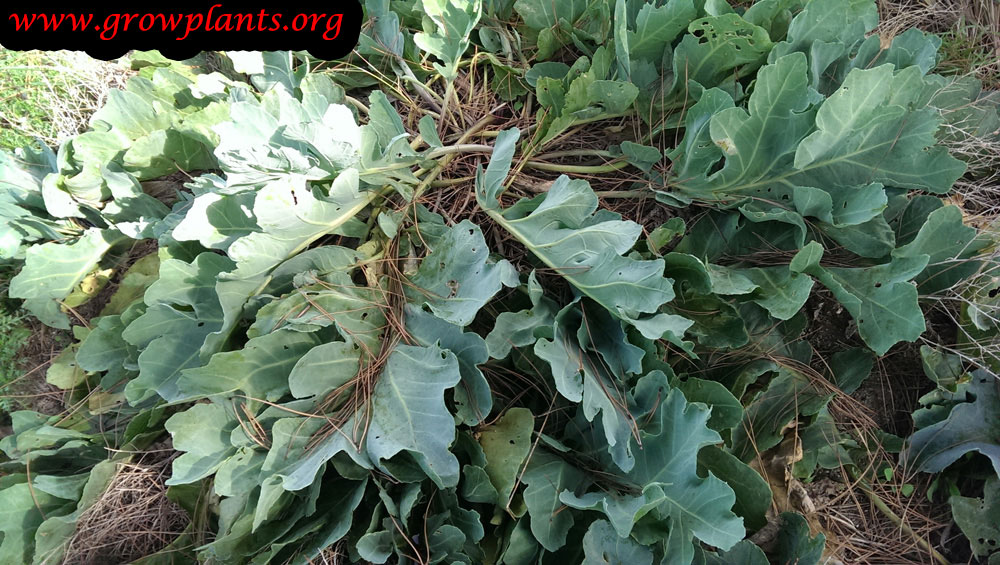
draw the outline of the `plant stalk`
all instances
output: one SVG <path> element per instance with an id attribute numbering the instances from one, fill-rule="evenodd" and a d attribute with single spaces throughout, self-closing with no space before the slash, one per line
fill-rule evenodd
<path id="1" fill-rule="evenodd" d="M 529 161 L 525 163 L 525 167 L 540 170 L 553 172 L 583 174 L 589 174 L 610 173 L 624 168 L 629 165 L 628 161 L 622 160 L 603 165 L 571 165 L 550 163 L 538 161 Z"/>

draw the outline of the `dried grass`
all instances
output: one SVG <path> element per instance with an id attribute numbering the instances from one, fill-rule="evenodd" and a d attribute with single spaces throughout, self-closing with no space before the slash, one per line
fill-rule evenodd
<path id="1" fill-rule="evenodd" d="M 972 75 L 984 84 L 984 93 L 972 104 L 984 107 L 996 107 L 1000 102 L 1000 4 L 992 0 L 880 0 L 879 5 L 881 21 L 877 32 L 889 39 L 912 27 L 942 35 L 942 46 L 939 52 L 942 59 L 936 71 L 958 76 Z M 956 183 L 955 191 L 959 200 L 975 216 L 973 225 L 983 217 L 993 220 L 1000 212 L 1000 130 L 984 129 L 983 124 L 967 119 L 944 124 L 938 134 L 951 153 L 968 164 L 967 174 Z M 942 95 L 947 96 L 949 85 L 942 89 Z"/>
<path id="2" fill-rule="evenodd" d="M 321 551 L 319 555 L 314 559 L 306 559 L 310 565 L 340 565 L 350 563 L 349 555 L 344 547 L 344 542 L 340 542 Z"/>
<path id="3" fill-rule="evenodd" d="M 992 0 L 880 0 L 878 4 L 880 15 L 880 24 L 876 31 L 885 39 L 890 39 L 911 28 L 916 28 L 941 35 L 943 42 L 940 52 L 942 56 L 937 71 L 949 74 L 970 74 L 977 77 L 989 88 L 995 89 L 1000 88 L 1000 5 Z"/>
<path id="4" fill-rule="evenodd" d="M 926 475 L 915 476 L 902 467 L 894 456 L 885 452 L 876 438 L 862 428 L 851 434 L 864 447 L 868 448 L 870 460 L 856 462 L 861 471 L 852 473 L 845 468 L 835 469 L 823 474 L 807 488 L 818 510 L 817 515 L 823 527 L 832 534 L 833 545 L 829 549 L 848 564 L 883 565 L 916 565 L 941 563 L 943 550 L 942 541 L 950 520 L 947 506 L 928 500 L 927 493 L 932 478 Z M 888 468 L 892 471 L 888 479 L 882 470 Z M 904 484 L 913 490 L 904 496 Z"/>
<path id="5" fill-rule="evenodd" d="M 910 28 L 916 28 L 935 33 L 946 33 L 958 22 L 962 20 L 981 26 L 986 31 L 995 33 L 1000 31 L 1000 8 L 991 0 L 879 0 L 878 5 L 880 21 L 877 31 L 892 38 Z"/>
<path id="6" fill-rule="evenodd" d="M 148 456 L 136 463 L 121 463 L 107 490 L 96 503 L 82 514 L 77 524 L 77 528 L 66 549 L 64 565 L 95 565 L 127 563 L 161 550 L 179 537 L 189 522 L 186 512 L 167 498 L 164 480 L 168 477 L 172 457 L 162 458 L 158 461 L 146 463 Z"/>
<path id="7" fill-rule="evenodd" d="M 912 0 L 882 0 L 878 2 L 880 22 L 876 31 L 881 35 L 888 38 L 892 38 L 912 28 L 916 28 L 935 33 L 943 33 L 949 30 L 965 11 L 971 2 L 967 0 L 940 0 L 934 1 Z"/>

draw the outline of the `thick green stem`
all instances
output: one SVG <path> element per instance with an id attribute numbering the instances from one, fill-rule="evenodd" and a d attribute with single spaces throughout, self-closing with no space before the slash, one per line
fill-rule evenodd
<path id="1" fill-rule="evenodd" d="M 360 101 L 350 96 L 345 96 L 345 101 L 357 108 L 362 114 L 367 115 L 370 113 L 369 108 Z"/>
<path id="2" fill-rule="evenodd" d="M 464 177 L 440 180 L 435 180 L 430 183 L 430 187 L 439 188 L 447 187 L 474 181 L 475 177 L 468 176 L 470 177 Z"/>
<path id="3" fill-rule="evenodd" d="M 457 153 L 452 152 L 445 155 L 423 179 L 419 185 L 414 189 L 413 201 L 417 201 L 426 189 L 435 181 L 437 177 L 451 161 Z M 486 116 L 478 122 L 470 129 L 459 138 L 454 146 L 462 146 L 464 142 L 490 123 L 495 119 L 491 116 Z M 489 152 L 492 152 L 492 147 L 489 147 Z M 484 148 L 489 146 L 480 146 Z"/>
<path id="4" fill-rule="evenodd" d="M 443 156 L 459 153 L 477 152 L 480 153 L 490 153 L 494 150 L 491 146 L 476 144 L 459 144 L 448 146 L 435 149 L 427 153 L 426 159 L 436 159 Z M 361 176 L 386 172 L 408 168 L 414 165 L 410 163 L 398 163 L 389 166 L 366 169 L 360 171 Z M 414 174 L 419 176 L 427 171 L 423 169 L 419 169 Z M 417 144 L 411 144 L 412 147 Z"/>
<path id="5" fill-rule="evenodd" d="M 454 122 L 450 114 L 450 107 L 451 101 L 455 96 L 454 86 L 453 81 L 447 80 L 446 83 L 446 89 L 440 114 L 441 116 L 442 126 L 449 121 Z"/>
<path id="6" fill-rule="evenodd" d="M 583 174 L 596 174 L 613 172 L 622 169 L 630 164 L 625 160 L 602 165 L 595 165 L 591 166 L 585 165 L 568 165 L 551 163 L 536 161 L 528 161 L 524 167 L 540 170 L 553 172 Z"/>
<path id="7" fill-rule="evenodd" d="M 399 57 L 398 62 L 404 73 L 403 79 L 415 86 L 419 95 L 440 115 L 442 115 L 441 99 L 430 89 L 414 75 L 405 60 Z"/>
<path id="8" fill-rule="evenodd" d="M 641 190 L 626 190 L 622 191 L 595 191 L 595 193 L 599 198 L 610 199 L 642 199 L 651 198 L 655 196 L 651 191 Z"/>
<path id="9" fill-rule="evenodd" d="M 576 165 L 552 163 L 535 160 L 526 162 L 525 167 L 554 172 L 589 174 L 594 174 L 612 172 L 628 166 L 628 161 L 618 161 L 603 165 Z M 426 155 L 430 160 L 446 155 L 470 152 L 492 153 L 494 147 L 478 144 L 456 144 L 431 151 Z M 577 151 L 556 152 L 547 154 L 548 157 L 556 157 L 578 155 L 588 155 L 612 157 L 611 153 L 606 151 L 590 150 L 575 150 Z"/>
<path id="10" fill-rule="evenodd" d="M 487 137 L 494 138 L 498 136 L 502 131 L 483 131 L 478 133 L 475 135 L 482 137 Z M 536 121 L 527 127 L 520 130 L 523 134 L 531 133 L 533 131 L 537 128 L 538 124 Z"/>
<path id="11" fill-rule="evenodd" d="M 570 127 L 574 127 L 591 123 L 615 119 L 623 117 L 627 117 L 633 115 L 633 111 L 629 110 L 624 112 L 606 115 L 599 115 L 592 118 L 589 118 L 577 120 L 572 123 Z"/>
<path id="12" fill-rule="evenodd" d="M 587 156 L 611 158 L 617 156 L 609 151 L 594 149 L 576 149 L 572 150 L 556 151 L 539 155 L 535 158 L 538 160 L 548 160 L 565 157 L 580 156 Z"/>
<path id="13" fill-rule="evenodd" d="M 457 144 L 455 145 L 442 147 L 431 151 L 427 154 L 427 159 L 434 159 L 448 154 L 470 152 L 477 152 L 490 153 L 493 151 L 493 147 L 480 144 Z"/>

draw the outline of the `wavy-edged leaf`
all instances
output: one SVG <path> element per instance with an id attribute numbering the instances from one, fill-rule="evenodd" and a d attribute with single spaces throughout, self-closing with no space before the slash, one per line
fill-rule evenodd
<path id="1" fill-rule="evenodd" d="M 973 275 L 981 267 L 981 262 L 970 259 L 988 245 L 986 238 L 978 236 L 975 229 L 964 224 L 963 212 L 957 206 L 945 206 L 931 212 L 912 241 L 894 251 L 892 256 L 904 258 L 915 257 L 925 255 L 929 257 L 928 267 L 916 277 L 915 281 L 922 293 L 929 294 L 945 289 Z"/>
<path id="2" fill-rule="evenodd" d="M 32 247 L 27 250 L 25 264 L 21 271 L 11 279 L 9 293 L 11 297 L 24 299 L 25 308 L 47 325 L 62 329 L 69 329 L 69 320 L 59 305 L 96 267 L 105 254 L 117 243 L 123 242 L 127 239 L 117 231 L 89 228 L 73 243 L 51 242 Z"/>
<path id="3" fill-rule="evenodd" d="M 126 325 L 122 323 L 121 316 L 115 315 L 113 316 L 102 316 L 92 330 L 81 343 L 76 355 L 76 361 L 80 368 L 87 371 L 107 371 L 123 363 L 129 352 L 129 344 L 121 337 Z"/>
<path id="4" fill-rule="evenodd" d="M 418 270 L 410 279 L 415 288 L 409 290 L 411 299 L 426 302 L 437 317 L 447 322 L 463 327 L 471 323 L 477 313 L 505 284 L 516 283 L 516 271 L 507 260 L 493 261 L 489 259 L 489 250 L 479 227 L 466 219 L 446 231 L 434 244 L 432 251 L 423 259 Z"/>
<path id="5" fill-rule="evenodd" d="M 533 350 L 537 356 L 548 363 L 558 392 L 570 402 L 581 403 L 582 413 L 586 421 L 593 421 L 600 414 L 608 451 L 616 464 L 623 470 L 628 471 L 634 463 L 630 438 L 634 431 L 635 423 L 629 410 L 633 402 L 624 389 L 627 375 L 639 373 L 644 351 L 628 342 L 620 321 L 612 317 L 607 311 L 586 302 L 569 304 L 556 315 L 553 339 L 538 339 Z"/>
<path id="6" fill-rule="evenodd" d="M 744 533 L 742 521 L 731 512 L 736 497 L 730 488 L 712 474 L 703 479 L 695 473 L 697 455 L 701 447 L 719 442 L 717 434 L 706 427 L 709 411 L 700 405 L 687 403 L 679 391 L 673 390 L 668 395 L 654 417 L 658 420 L 658 433 L 641 432 L 644 448 L 636 456 L 636 466 L 628 475 L 635 483 L 662 489 L 664 500 L 657 508 L 657 512 L 670 523 L 671 532 L 667 542 L 668 552 L 678 552 L 678 557 L 690 554 L 692 536 L 715 547 L 727 549 L 741 539 Z"/>
<path id="7" fill-rule="evenodd" d="M 461 57 L 469 46 L 469 37 L 481 17 L 482 9 L 481 0 L 421 0 L 423 10 L 438 29 L 415 33 L 412 39 L 421 49 L 438 57 L 444 64 L 434 64 L 435 68 L 446 80 L 453 81 L 457 75 L 457 70 Z"/>
<path id="8" fill-rule="evenodd" d="M 879 355 L 883 355 L 899 341 L 915 341 L 925 329 L 924 317 L 917 302 L 917 288 L 910 280 L 925 269 L 929 255 L 923 254 L 906 257 L 896 257 L 889 263 L 866 268 L 827 268 L 819 265 L 824 251 L 818 242 L 811 242 L 796 255 L 791 264 L 792 271 L 811 275 L 827 287 L 857 322 L 859 334 L 868 346 Z"/>
<path id="9" fill-rule="evenodd" d="M 220 404 L 203 404 L 199 403 L 170 417 L 165 424 L 167 430 L 172 436 L 174 449 L 183 453 L 173 461 L 171 477 L 165 483 L 169 485 L 175 485 L 192 483 L 212 474 L 236 451 L 230 441 L 230 433 L 239 425 L 232 413 Z"/>
<path id="10" fill-rule="evenodd" d="M 534 417 L 529 409 L 521 407 L 510 408 L 496 423 L 485 427 L 480 434 L 479 441 L 486 459 L 485 471 L 497 494 L 497 501 L 501 506 L 506 507 L 531 447 L 531 441 L 534 428 Z"/>
<path id="11" fill-rule="evenodd" d="M 948 155 L 944 147 L 936 147 L 934 134 L 938 126 L 937 113 L 928 108 L 911 108 L 902 106 L 892 95 L 908 77 L 895 74 L 891 64 L 867 70 L 855 69 L 847 76 L 842 86 L 813 111 L 817 99 L 809 87 L 807 59 L 802 53 L 790 53 L 761 68 L 746 110 L 729 106 L 723 94 L 716 94 L 691 120 L 703 120 L 708 111 L 714 112 L 709 121 L 710 140 L 721 149 L 717 157 L 726 159 L 721 169 L 709 175 L 716 153 L 705 145 L 704 128 L 688 131 L 682 144 L 686 149 L 678 163 L 686 176 L 676 180 L 680 197 L 727 201 L 754 196 L 785 206 L 798 188 L 803 209 L 826 217 L 825 204 L 820 207 L 816 191 L 804 192 L 800 187 L 820 187 L 829 194 L 832 202 L 856 203 L 858 214 L 831 216 L 833 222 L 856 222 L 878 207 L 880 198 L 871 184 L 875 183 L 940 192 L 946 191 L 964 171 L 964 164 Z"/>
<path id="12" fill-rule="evenodd" d="M 190 263 L 177 259 L 168 259 L 161 262 L 159 279 L 148 288 L 144 296 L 147 311 L 130 323 L 122 333 L 122 338 L 129 344 L 142 350 L 138 358 L 139 376 L 126 384 L 126 397 L 130 403 L 137 404 L 156 394 L 169 401 L 179 398 L 182 394 L 177 387 L 177 381 L 184 369 L 201 365 L 206 361 L 200 351 L 208 335 L 222 326 L 223 311 L 215 290 L 217 275 L 233 267 L 233 262 L 223 256 L 213 253 L 201 253 Z"/>
<path id="13" fill-rule="evenodd" d="M 563 511 L 564 506 L 560 499 L 560 493 L 577 487 L 585 476 L 581 470 L 556 456 L 543 451 L 536 451 L 531 457 L 528 465 L 520 480 L 527 486 L 522 494 L 530 520 L 531 533 L 540 544 L 548 551 L 556 551 L 566 543 L 566 537 L 575 521 L 572 513 Z"/>
<path id="14" fill-rule="evenodd" d="M 71 513 L 63 516 L 50 516 L 39 526 L 35 534 L 35 554 L 33 563 L 40 564 L 58 562 L 63 559 L 66 550 L 75 532 L 79 517 L 94 505 L 106 491 L 116 474 L 118 464 L 109 460 L 99 463 L 87 472 L 74 477 L 80 481 L 80 492 L 70 498 L 63 496 L 62 498 L 76 502 L 75 510 Z"/>
<path id="15" fill-rule="evenodd" d="M 227 55 L 233 63 L 234 70 L 249 75 L 252 82 L 261 92 L 266 92 L 276 87 L 280 87 L 292 94 L 301 80 L 304 69 L 300 69 L 298 73 L 293 69 L 294 58 L 292 53 L 285 51 L 269 52 L 247 51 L 228 51 Z"/>
<path id="16" fill-rule="evenodd" d="M 996 472 L 1000 476 L 1000 396 L 997 377 L 983 369 L 972 372 L 968 393 L 972 398 L 968 401 L 955 404 L 947 418 L 916 431 L 910 438 L 905 453 L 906 460 L 918 470 L 928 472 L 939 472 L 968 452 L 977 451 L 988 458 Z"/>
<path id="17" fill-rule="evenodd" d="M 560 47 L 571 42 L 575 39 L 603 39 L 610 30 L 611 16 L 607 1 L 594 2 L 589 0 L 570 0 L 557 4 L 544 0 L 516 0 L 513 7 L 527 27 L 537 34 L 538 60 L 548 59 Z"/>
<path id="18" fill-rule="evenodd" d="M 821 561 L 826 540 L 825 535 L 821 532 L 812 537 L 808 522 L 802 515 L 792 512 L 784 512 L 781 514 L 782 526 L 778 533 L 775 548 L 775 556 L 778 563 L 794 563 L 804 565 L 818 565 Z"/>
<path id="19" fill-rule="evenodd" d="M 669 54 L 669 47 L 679 34 L 686 30 L 697 14 L 694 4 L 691 0 L 671 0 L 660 5 L 653 3 L 643 3 L 635 18 L 635 29 L 627 31 L 628 58 L 647 62 L 657 69 L 661 68 L 664 56 Z"/>
<path id="20" fill-rule="evenodd" d="M 21 476 L 16 484 L 11 484 L 0 490 L 0 531 L 4 534 L 0 544 L 0 559 L 8 563 L 31 563 L 35 548 L 35 533 L 46 517 L 68 506 L 67 501 L 32 488 L 25 477 Z M 72 509 L 66 508 L 66 512 Z"/>
<path id="21" fill-rule="evenodd" d="M 297 565 L 304 565 L 317 558 L 323 551 L 346 536 L 353 522 L 353 514 L 361 504 L 367 485 L 367 480 L 361 481 L 337 480 L 324 485 L 317 504 L 317 510 L 312 516 L 296 524 L 296 528 L 281 541 L 271 546 L 268 556 L 283 555 L 279 552 L 294 555 L 291 562 Z"/>
<path id="22" fill-rule="evenodd" d="M 87 377 L 87 373 L 78 363 L 76 359 L 76 354 L 79 347 L 79 343 L 74 343 L 64 349 L 50 363 L 45 375 L 46 382 L 63 390 L 70 390 L 84 382 Z"/>
<path id="23" fill-rule="evenodd" d="M 789 320 L 802 309 L 808 299 L 814 283 L 811 278 L 800 274 L 791 272 L 788 266 L 772 266 L 774 267 L 751 268 L 740 271 L 758 286 L 752 297 L 753 301 L 768 311 L 771 315 L 780 320 Z"/>
<path id="24" fill-rule="evenodd" d="M 277 331 L 272 333 L 249 340 L 241 350 L 214 354 L 205 366 L 185 369 L 177 381 L 179 396 L 176 400 L 190 401 L 201 398 L 225 396 L 239 392 L 252 399 L 261 399 L 274 402 L 289 392 L 288 385 L 289 375 L 299 359 L 320 342 L 320 337 L 312 333 Z"/>
<path id="25" fill-rule="evenodd" d="M 455 415 L 457 422 L 472 426 L 476 425 L 487 419 L 493 408 L 493 397 L 489 385 L 478 366 L 489 360 L 486 342 L 475 332 L 463 332 L 460 327 L 442 320 L 408 303 L 405 308 L 406 315 L 405 320 L 407 330 L 418 344 L 424 346 L 435 346 L 451 351 L 457 358 L 462 381 L 454 390 Z"/>
<path id="26" fill-rule="evenodd" d="M 606 520 L 596 520 L 591 524 L 583 538 L 583 549 L 585 554 L 584 565 L 651 565 L 653 561 L 653 553 L 650 548 L 641 545 L 628 537 L 622 539 Z"/>
<path id="27" fill-rule="evenodd" d="M 983 557 L 997 550 L 1000 545 L 1000 479 L 993 477 L 986 481 L 983 498 L 973 498 L 958 496 L 951 496 L 949 501 L 954 519 L 968 539 L 975 555 Z"/>
<path id="28" fill-rule="evenodd" d="M 772 45 L 766 30 L 745 20 L 735 13 L 726 13 L 697 19 L 688 25 L 688 30 L 675 50 L 672 62 L 675 80 L 674 90 L 684 90 L 688 79 L 707 87 L 717 85 L 738 69 L 740 74 L 750 73 L 763 62 Z"/>
<path id="29" fill-rule="evenodd" d="M 742 565 L 770 565 L 767 557 L 759 547 L 749 540 L 743 540 L 727 551 L 716 553 L 718 554 L 706 553 L 706 565 L 728 565 L 734 563 L 739 563 Z"/>
<path id="30" fill-rule="evenodd" d="M 540 78 L 537 83 L 536 94 L 541 105 L 539 117 L 539 131 L 545 132 L 538 144 L 544 145 L 557 138 L 582 120 L 592 121 L 619 116 L 627 112 L 640 93 L 639 87 L 630 82 L 612 79 L 611 69 L 614 64 L 614 54 L 603 45 L 595 51 L 591 60 L 583 56 L 573 67 L 579 72 L 570 71 L 562 80 Z"/>
<path id="31" fill-rule="evenodd" d="M 429 478 L 441 488 L 457 486 L 459 477 L 459 462 L 448 449 L 455 437 L 454 420 L 444 403 L 444 392 L 461 381 L 458 360 L 453 353 L 435 346 L 423 347 L 400 345 L 391 353 L 373 393 L 371 423 L 367 434 L 366 451 L 374 463 L 383 469 L 387 460 L 405 451 Z"/>
<path id="32" fill-rule="evenodd" d="M 783 437 L 782 432 L 785 426 L 800 414 L 808 416 L 815 414 L 830 400 L 832 394 L 816 387 L 807 375 L 781 366 L 776 376 L 771 379 L 766 389 L 758 394 L 747 406 L 742 424 L 733 431 L 730 452 L 743 461 L 750 461 L 759 453 L 777 445 Z"/>
<path id="33" fill-rule="evenodd" d="M 725 450 L 715 446 L 707 446 L 698 453 L 698 467 L 710 471 L 732 488 L 736 495 L 736 502 L 732 511 L 742 518 L 748 530 L 759 530 L 767 524 L 767 513 L 772 503 L 772 493 L 768 482 L 756 471 Z"/>
<path id="34" fill-rule="evenodd" d="M 252 211 L 254 195 L 251 191 L 232 195 L 226 195 L 215 192 L 206 192 L 195 197 L 180 223 L 176 225 L 172 235 L 178 241 L 198 241 L 207 248 L 226 249 L 236 240 L 253 232 L 257 227 Z"/>
<path id="35" fill-rule="evenodd" d="M 600 509 L 606 514 L 620 536 L 627 536 L 640 518 L 660 522 L 669 527 L 665 550 L 669 563 L 690 563 L 694 557 L 695 547 L 692 543 L 695 538 L 715 547 L 728 549 L 742 539 L 745 533 L 742 522 L 732 511 L 736 498 L 731 488 L 712 473 L 703 478 L 697 474 L 697 456 L 702 447 L 720 442 L 721 437 L 706 426 L 710 410 L 702 404 L 689 404 L 679 390 L 672 389 L 657 408 L 648 427 L 640 432 L 642 448 L 634 447 L 636 466 L 622 478 L 641 490 L 641 494 L 589 493 L 579 497 L 566 492 L 560 499 L 572 507 Z"/>
<path id="36" fill-rule="evenodd" d="M 529 274 L 527 286 L 532 308 L 514 312 L 506 311 L 497 315 L 494 327 L 486 338 L 486 343 L 491 358 L 500 359 L 507 357 L 513 347 L 522 347 L 534 344 L 538 337 L 553 325 L 558 308 L 554 301 L 544 296 L 544 292 L 535 275 L 535 270 Z"/>
<path id="37" fill-rule="evenodd" d="M 303 398 L 321 394 L 335 390 L 347 384 L 357 375 L 360 365 L 360 353 L 355 345 L 347 342 L 328 342 L 313 347 L 297 360 L 288 377 L 288 386 L 291 393 L 295 398 Z"/>
<path id="38" fill-rule="evenodd" d="M 225 314 L 222 327 L 206 340 L 203 351 L 208 353 L 218 349 L 227 340 L 249 299 L 262 290 L 270 282 L 272 271 L 284 261 L 302 251 L 319 238 L 331 233 L 345 233 L 356 220 L 355 216 L 375 198 L 374 192 L 358 192 L 358 172 L 354 169 L 348 169 L 337 177 L 330 186 L 329 195 L 325 197 L 299 177 L 270 182 L 256 193 L 253 211 L 261 230 L 239 238 L 228 247 L 227 254 L 236 262 L 236 269 L 220 276 L 216 290 Z"/>
<path id="39" fill-rule="evenodd" d="M 327 424 L 320 418 L 284 418 L 274 423 L 273 429 L 281 438 L 285 449 L 269 450 L 268 457 L 268 465 L 272 473 L 281 477 L 283 489 L 290 491 L 297 491 L 309 487 L 329 461 L 344 452 L 361 470 L 363 477 L 372 466 L 362 444 L 363 422 L 356 414 L 338 428 L 323 428 Z M 287 449 L 291 445 L 297 449 Z"/>
<path id="40" fill-rule="evenodd" d="M 603 306 L 614 315 L 635 326 L 647 337 L 657 339 L 663 337 L 679 343 L 684 329 L 679 317 L 656 312 L 674 297 L 672 281 L 663 276 L 663 260 L 644 261 L 622 256 L 632 248 L 641 233 L 641 226 L 602 211 L 596 214 L 598 203 L 597 197 L 585 181 L 571 180 L 565 175 L 559 177 L 545 194 L 503 210 L 499 202 L 503 182 L 510 168 L 513 146 L 519 136 L 518 130 L 506 130 L 497 138 L 497 148 L 485 173 L 477 171 L 476 195 L 480 205 L 497 223 L 521 242 L 538 258 L 565 278 L 579 291 Z"/>

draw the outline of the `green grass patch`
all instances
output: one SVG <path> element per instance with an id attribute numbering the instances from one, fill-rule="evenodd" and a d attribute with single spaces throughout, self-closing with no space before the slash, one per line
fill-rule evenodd
<path id="1" fill-rule="evenodd" d="M 0 145 L 8 149 L 18 147 L 31 142 L 33 137 L 40 135 L 46 138 L 54 138 L 58 136 L 58 128 L 52 119 L 49 96 L 52 91 L 68 95 L 66 80 L 60 76 L 58 71 L 51 66 L 49 56 L 40 52 L 16 52 L 2 49 L 0 53 L 0 92 L 5 93 L 0 101 L 0 117 L 4 126 L 0 131 Z"/>
<path id="2" fill-rule="evenodd" d="M 119 62 L 105 62 L 93 59 L 80 52 L 13 51 L 0 48 L 0 139 L 0 148 L 11 149 L 25 145 L 37 138 L 52 146 L 86 129 L 89 117 L 104 102 L 108 89 L 120 86 L 127 75 L 127 66 Z"/>
<path id="3" fill-rule="evenodd" d="M 940 62 L 936 70 L 942 74 L 971 74 L 977 76 L 988 90 L 1000 88 L 1000 55 L 997 50 L 996 38 L 1000 30 L 1000 22 L 993 27 L 961 16 L 948 32 L 941 33 Z"/>
<path id="4" fill-rule="evenodd" d="M 18 378 L 23 372 L 18 368 L 17 357 L 18 352 L 30 335 L 30 330 L 24 326 L 22 317 L 16 313 L 0 312 L 0 388 L 4 392 L 0 394 L 0 411 L 9 413 L 17 408 L 16 403 L 11 399 L 5 396 L 7 385 Z"/>
<path id="5" fill-rule="evenodd" d="M 23 373 L 18 366 L 18 353 L 21 347 L 30 336 L 30 331 L 24 323 L 23 314 L 19 311 L 16 301 L 7 298 L 7 286 L 11 273 L 6 269 L 0 266 L 0 412 L 8 413 L 19 408 L 15 401 L 7 397 L 9 384 L 18 378 Z"/>

